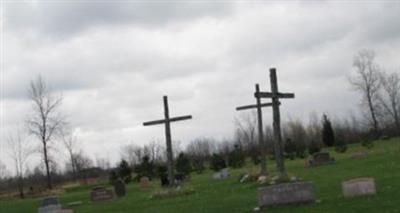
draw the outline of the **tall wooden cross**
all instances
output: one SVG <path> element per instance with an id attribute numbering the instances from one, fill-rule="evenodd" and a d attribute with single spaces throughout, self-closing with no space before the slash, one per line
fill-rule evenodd
<path id="1" fill-rule="evenodd" d="M 285 168 L 284 161 L 282 153 L 282 140 L 280 122 L 280 113 L 279 104 L 280 106 L 279 98 L 293 98 L 295 97 L 294 93 L 280 93 L 278 90 L 278 85 L 276 73 L 276 69 L 271 67 L 270 72 L 270 76 L 271 92 L 256 92 L 254 97 L 263 98 L 272 98 L 273 119 L 274 141 L 275 141 L 274 146 L 278 175 L 281 177 L 287 176 Z"/>
<path id="2" fill-rule="evenodd" d="M 260 168 L 260 172 L 263 176 L 267 174 L 266 157 L 266 145 L 264 139 L 263 131 L 262 116 L 262 107 L 268 107 L 272 106 L 272 103 L 261 103 L 261 99 L 260 97 L 256 97 L 256 104 L 254 105 L 249 105 L 238 107 L 236 109 L 237 111 L 256 108 L 257 109 L 258 127 L 258 138 L 259 146 L 261 150 Z M 259 84 L 256 84 L 255 87 L 256 93 L 260 93 Z"/>
<path id="3" fill-rule="evenodd" d="M 144 126 L 147 126 L 161 124 L 165 124 L 165 134 L 167 149 L 167 161 L 168 176 L 169 186 L 173 186 L 174 184 L 174 167 L 172 145 L 170 123 L 172 122 L 190 119 L 193 117 L 190 115 L 174 117 L 170 118 L 168 104 L 168 98 L 167 96 L 163 96 L 164 108 L 164 118 L 165 119 L 146 122 L 143 123 Z"/>

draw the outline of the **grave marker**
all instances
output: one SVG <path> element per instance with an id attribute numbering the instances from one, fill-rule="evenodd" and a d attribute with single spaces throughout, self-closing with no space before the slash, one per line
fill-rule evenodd
<path id="1" fill-rule="evenodd" d="M 281 205 L 293 204 L 306 203 L 314 202 L 315 198 L 314 191 L 314 187 L 312 182 L 295 182 L 293 183 L 288 183 L 273 185 L 265 187 L 259 188 L 259 197 L 258 202 L 260 207 L 274 206 Z"/>
<path id="2" fill-rule="evenodd" d="M 309 161 L 309 166 L 318 166 L 323 165 L 330 164 L 335 162 L 335 159 L 331 157 L 330 157 L 329 153 L 325 152 L 317 152 L 319 153 L 314 153 Z"/>
<path id="3" fill-rule="evenodd" d="M 38 209 L 38 213 L 51 213 L 59 211 L 62 207 L 59 201 L 59 198 L 55 196 L 50 196 L 52 197 L 47 197 L 43 199 L 39 208 Z"/>
<path id="4" fill-rule="evenodd" d="M 143 177 L 141 177 L 140 180 L 140 187 L 141 189 L 145 189 L 149 188 L 150 183 L 149 182 L 149 178 L 145 176 Z"/>
<path id="5" fill-rule="evenodd" d="M 170 123 L 173 122 L 190 119 L 193 117 L 190 115 L 182 116 L 170 118 L 169 112 L 168 101 L 168 97 L 164 95 L 163 99 L 164 105 L 164 118 L 165 119 L 146 122 L 143 123 L 144 126 L 163 124 L 165 124 L 165 133 L 167 149 L 167 155 L 168 167 L 167 165 L 168 172 L 168 176 L 169 186 L 174 186 L 174 167 L 173 156 L 171 134 Z"/>
<path id="6" fill-rule="evenodd" d="M 124 181 L 120 179 L 118 179 L 114 184 L 114 190 L 116 194 L 118 197 L 122 197 L 126 195 L 126 187 Z"/>
<path id="7" fill-rule="evenodd" d="M 105 188 L 106 187 L 95 187 L 97 188 L 93 188 L 93 190 L 91 192 L 90 197 L 92 202 L 96 202 L 107 201 L 112 200 L 114 197 L 113 191 Z"/>
<path id="8" fill-rule="evenodd" d="M 348 198 L 351 197 L 357 196 L 374 195 L 376 194 L 376 189 L 375 182 L 374 178 L 356 178 L 342 183 L 342 189 L 344 197 Z"/>

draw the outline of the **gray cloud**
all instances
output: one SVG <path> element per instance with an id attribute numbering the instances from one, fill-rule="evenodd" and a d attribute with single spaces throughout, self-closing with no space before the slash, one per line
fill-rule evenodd
<path id="1" fill-rule="evenodd" d="M 396 21 L 400 19 L 399 3 L 370 3 L 366 4 L 326 2 L 310 3 L 217 3 L 112 3 L 39 3 L 24 4 L 7 4 L 4 53 L 4 69 L 2 73 L 2 103 L 4 114 L 1 132 L 2 136 L 29 112 L 30 103 L 26 98 L 26 85 L 38 74 L 43 75 L 56 93 L 62 93 L 64 97 L 63 112 L 68 115 L 71 125 L 77 129 L 88 153 L 92 155 L 108 156 L 117 161 L 119 147 L 131 141 L 141 144 L 153 139 L 163 140 L 163 127 L 142 127 L 142 121 L 162 118 L 162 95 L 169 95 L 172 115 L 193 114 L 194 120 L 173 124 L 173 138 L 185 143 L 194 138 L 203 136 L 230 137 L 233 132 L 233 119 L 244 114 L 234 111 L 235 106 L 254 103 L 253 92 L 255 83 L 260 83 L 263 90 L 268 90 L 268 67 L 277 67 L 281 91 L 296 92 L 296 99 L 283 101 L 282 110 L 283 119 L 295 118 L 306 119 L 311 112 L 325 112 L 343 117 L 358 107 L 358 95 L 350 90 L 346 77 L 352 69 L 352 57 L 359 49 L 367 47 L 377 50 L 377 61 L 386 67 L 399 67 L 398 56 L 400 49 L 400 31 Z M 265 110 L 265 124 L 271 123 L 270 112 Z"/>
<path id="2" fill-rule="evenodd" d="M 207 16 L 218 17 L 226 15 L 230 13 L 230 3 L 187 2 L 183 1 L 167 2 L 159 1 L 149 2 L 135 1 L 75 1 L 71 2 L 65 1 L 56 1 L 52 2 L 46 1 L 27 1 L 14 3 L 10 2 L 6 3 L 5 15 L 6 21 L 5 25 L 7 30 L 14 31 L 28 32 L 32 31 L 38 33 L 42 36 L 57 37 L 64 39 L 68 36 L 71 36 L 87 29 L 107 26 L 111 28 L 116 26 L 127 25 L 136 25 L 142 27 L 148 27 L 152 28 L 161 27 L 172 22 L 186 22 L 201 17 Z"/>

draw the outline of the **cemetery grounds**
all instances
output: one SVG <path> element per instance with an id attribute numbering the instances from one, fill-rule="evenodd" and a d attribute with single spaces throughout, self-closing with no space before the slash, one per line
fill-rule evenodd
<path id="1" fill-rule="evenodd" d="M 328 152 L 336 159 L 336 163 L 312 168 L 305 167 L 305 159 L 285 160 L 288 174 L 299 176 L 307 181 L 313 181 L 315 186 L 316 202 L 312 204 L 269 208 L 260 212 L 302 212 L 306 213 L 321 212 L 327 213 L 334 212 L 360 212 L 365 213 L 400 212 L 400 137 L 388 140 L 375 141 L 372 149 L 368 150 L 358 144 L 349 145 L 347 153 L 337 153 L 332 149 L 323 149 Z M 252 212 L 257 205 L 257 183 L 239 183 L 240 175 L 246 173 L 255 173 L 260 168 L 248 161 L 245 167 L 238 169 L 230 169 L 231 178 L 224 180 L 216 180 L 212 179 L 213 171 L 207 170 L 201 174 L 192 173 L 190 180 L 184 183 L 184 187 L 196 190 L 193 194 L 183 196 L 151 199 L 151 195 L 154 191 L 161 190 L 159 179 L 153 180 L 151 184 L 153 188 L 149 190 L 140 189 L 138 182 L 132 182 L 127 185 L 127 196 L 111 201 L 100 203 L 91 203 L 89 194 L 93 186 L 81 186 L 67 189 L 59 195 L 63 208 L 72 208 L 76 213 L 93 212 L 169 212 L 173 213 L 182 212 Z M 347 199 L 342 196 L 341 182 L 358 177 L 371 177 L 375 178 L 377 189 L 377 195 L 369 197 L 359 197 Z M 0 213 L 20 213 L 37 212 L 41 198 L 31 198 L 21 199 L 2 196 L 0 200 Z M 369 156 L 364 159 L 350 159 L 351 154 L 360 151 L 369 151 Z M 270 172 L 275 173 L 275 161 L 268 160 L 268 168 Z M 67 203 L 81 201 L 81 205 L 68 207 Z"/>

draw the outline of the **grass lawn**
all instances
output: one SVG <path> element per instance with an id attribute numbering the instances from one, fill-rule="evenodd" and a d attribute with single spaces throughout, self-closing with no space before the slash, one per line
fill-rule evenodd
<path id="1" fill-rule="evenodd" d="M 287 172 L 299 176 L 305 180 L 314 182 L 316 193 L 316 198 L 321 202 L 295 206 L 269 208 L 263 212 L 302 212 L 306 213 L 319 212 L 329 213 L 334 212 L 346 213 L 351 212 L 373 213 L 392 212 L 400 212 L 400 138 L 383 141 L 376 141 L 374 146 L 369 152 L 368 159 L 350 160 L 351 153 L 366 149 L 358 145 L 351 145 L 346 153 L 339 154 L 329 150 L 336 159 L 336 164 L 311 168 L 305 168 L 305 159 L 286 160 Z M 83 201 L 82 205 L 72 207 L 77 213 L 92 212 L 169 212 L 173 213 L 182 212 L 251 212 L 253 208 L 257 206 L 257 185 L 253 183 L 240 184 L 238 180 L 240 174 L 246 172 L 257 171 L 258 167 L 248 163 L 246 168 L 231 170 L 232 178 L 218 181 L 212 179 L 212 172 L 208 171 L 201 175 L 193 174 L 191 180 L 185 183 L 185 187 L 193 188 L 196 192 L 190 195 L 160 199 L 150 199 L 151 191 L 144 191 L 140 189 L 137 183 L 128 184 L 127 195 L 123 198 L 108 202 L 92 204 L 89 199 L 90 187 L 79 187 L 68 191 L 60 196 L 61 202 L 65 207 L 68 202 Z M 343 198 L 341 190 L 341 182 L 350 179 L 359 177 L 374 177 L 377 185 L 377 195 L 372 197 L 361 197 L 350 199 Z M 36 212 L 40 199 L 27 198 L 23 200 L 17 199 L 0 201 L 0 213 L 17 213 Z M 271 172 L 275 172 L 275 161 L 268 161 L 268 168 Z M 159 189 L 159 181 L 157 180 L 152 183 L 155 189 Z"/>

